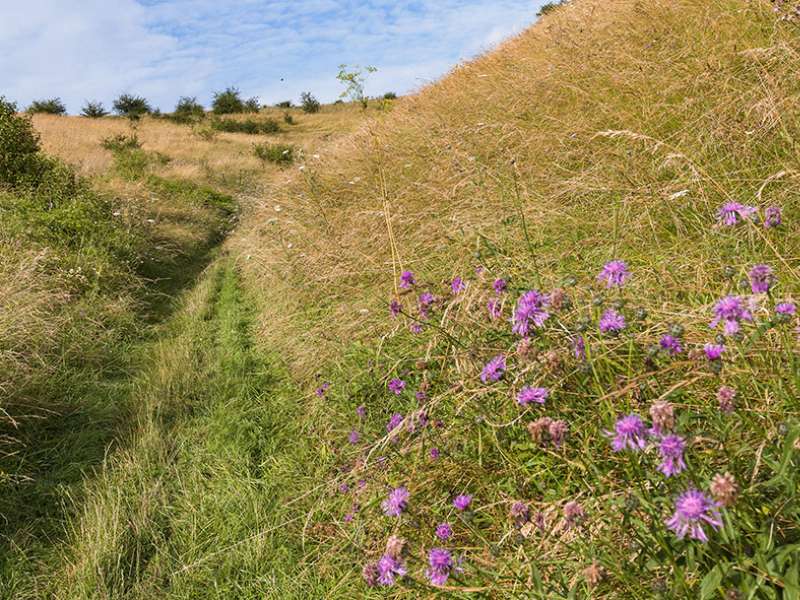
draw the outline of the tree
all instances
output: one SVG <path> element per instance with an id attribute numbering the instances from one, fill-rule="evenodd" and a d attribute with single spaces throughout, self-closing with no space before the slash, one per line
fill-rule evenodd
<path id="1" fill-rule="evenodd" d="M 29 117 L 17 115 L 17 105 L 0 96 L 0 187 L 4 184 L 14 186 L 24 180 L 37 166 L 37 154 L 39 150 L 39 137 L 34 128 Z"/>
<path id="2" fill-rule="evenodd" d="M 173 118 L 180 122 L 189 122 L 201 120 L 205 117 L 205 109 L 199 102 L 198 104 L 196 97 L 192 97 L 183 96 L 179 100 L 173 113 Z"/>
<path id="3" fill-rule="evenodd" d="M 108 111 L 104 107 L 102 102 L 96 101 L 87 101 L 82 109 L 81 115 L 88 118 L 100 118 L 104 117 L 108 115 Z"/>
<path id="4" fill-rule="evenodd" d="M 396 100 L 398 97 L 396 93 L 394 92 L 388 92 L 384 94 L 383 99 L 386 100 Z"/>
<path id="5" fill-rule="evenodd" d="M 226 114 L 241 113 L 245 111 L 245 106 L 240 96 L 240 91 L 234 87 L 229 87 L 221 92 L 215 92 L 212 104 L 212 109 L 215 114 L 221 115 Z"/>
<path id="6" fill-rule="evenodd" d="M 127 94 L 123 94 L 113 101 L 113 109 L 118 115 L 126 117 L 134 121 L 138 120 L 144 115 L 152 112 L 152 108 L 148 102 L 144 97 Z"/>
<path id="7" fill-rule="evenodd" d="M 26 111 L 30 114 L 41 114 L 64 115 L 67 111 L 64 104 L 60 98 L 53 98 L 33 101 Z"/>
<path id="8" fill-rule="evenodd" d="M 252 97 L 244 102 L 244 112 L 255 113 L 260 112 L 261 108 L 260 102 L 258 97 Z"/>
<path id="9" fill-rule="evenodd" d="M 337 79 L 345 86 L 345 90 L 340 94 L 340 98 L 348 98 L 352 101 L 361 103 L 363 109 L 366 109 L 368 105 L 368 99 L 365 94 L 364 87 L 367 77 L 371 74 L 377 71 L 377 67 L 369 66 L 363 68 L 357 65 L 349 68 L 347 64 L 342 64 L 339 68 Z"/>
<path id="10" fill-rule="evenodd" d="M 320 102 L 309 92 L 302 92 L 301 97 L 301 104 L 302 110 L 306 113 L 318 113 L 321 108 Z"/>

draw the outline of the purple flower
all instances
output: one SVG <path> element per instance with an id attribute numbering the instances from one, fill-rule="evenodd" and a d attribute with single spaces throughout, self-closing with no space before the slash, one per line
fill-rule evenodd
<path id="1" fill-rule="evenodd" d="M 773 271 L 767 264 L 757 264 L 751 269 L 749 274 L 751 289 L 754 294 L 768 292 L 773 282 Z"/>
<path id="2" fill-rule="evenodd" d="M 429 292 L 424 292 L 418 297 L 419 313 L 421 318 L 426 320 L 429 316 L 429 310 L 435 300 L 435 298 L 433 294 Z"/>
<path id="3" fill-rule="evenodd" d="M 442 523 L 437 526 L 435 533 L 436 537 L 441 540 L 446 540 L 451 537 L 453 532 L 451 526 L 447 523 Z"/>
<path id="4" fill-rule="evenodd" d="M 339 485 L 338 489 L 340 493 L 345 494 L 349 491 L 349 487 L 347 483 L 344 482 Z"/>
<path id="5" fill-rule="evenodd" d="M 362 419 L 366 417 L 366 409 L 365 405 L 361 405 L 356 408 L 356 413 L 358 417 Z"/>
<path id="6" fill-rule="evenodd" d="M 388 385 L 388 389 L 392 392 L 397 395 L 401 394 L 405 388 L 406 384 L 402 379 L 394 378 L 389 381 Z"/>
<path id="7" fill-rule="evenodd" d="M 415 399 L 420 402 L 421 402 L 427 399 L 427 395 L 425 391 L 419 390 L 415 393 Z"/>
<path id="8" fill-rule="evenodd" d="M 646 443 L 647 429 L 645 424 L 639 416 L 635 414 L 630 414 L 619 419 L 616 423 L 614 433 L 606 432 L 606 436 L 613 437 L 612 444 L 612 448 L 616 453 L 627 448 L 636 451 L 644 449 Z"/>
<path id="9" fill-rule="evenodd" d="M 514 312 L 513 321 L 512 332 L 524 337 L 528 336 L 531 325 L 539 329 L 549 317 L 549 313 L 545 309 L 549 303 L 547 297 L 536 290 L 531 290 L 526 292 L 519 298 Z"/>
<path id="10" fill-rule="evenodd" d="M 791 302 L 783 302 L 776 305 L 775 310 L 776 314 L 782 315 L 791 316 L 796 314 L 796 307 L 795 303 Z"/>
<path id="11" fill-rule="evenodd" d="M 409 328 L 412 333 L 417 334 L 421 333 L 423 328 L 421 324 L 415 322 L 410 325 Z"/>
<path id="12" fill-rule="evenodd" d="M 433 586 L 442 586 L 446 584 L 450 574 L 457 568 L 449 551 L 441 548 L 434 548 L 429 551 L 428 557 L 429 567 L 425 573 Z"/>
<path id="13" fill-rule="evenodd" d="M 487 301 L 487 309 L 491 320 L 495 320 L 501 317 L 502 311 L 502 305 L 500 299 L 491 299 Z"/>
<path id="14" fill-rule="evenodd" d="M 438 459 L 440 455 L 440 450 L 436 447 L 432 447 L 430 450 L 430 457 L 434 460 Z"/>
<path id="15" fill-rule="evenodd" d="M 532 403 L 544 404 L 549 395 L 549 391 L 547 388 L 526 386 L 521 389 L 517 396 L 517 401 L 522 407 Z"/>
<path id="16" fill-rule="evenodd" d="M 725 349 L 723 345 L 708 343 L 704 345 L 704 351 L 706 358 L 710 361 L 715 361 L 720 359 Z"/>
<path id="17" fill-rule="evenodd" d="M 679 496 L 675 503 L 675 511 L 672 517 L 665 524 L 676 534 L 679 539 L 683 539 L 687 534 L 692 538 L 704 542 L 709 541 L 702 526 L 707 523 L 714 529 L 719 529 L 722 525 L 717 505 L 714 501 L 703 493 L 695 489 L 690 489 Z"/>
<path id="18" fill-rule="evenodd" d="M 349 435 L 348 437 L 349 443 L 354 445 L 358 443 L 360 440 L 360 435 L 356 430 L 352 430 Z"/>
<path id="19" fill-rule="evenodd" d="M 403 271 L 400 277 L 400 288 L 407 289 L 411 287 L 416 284 L 415 278 L 412 272 L 408 271 Z"/>
<path id="20" fill-rule="evenodd" d="M 501 278 L 497 278 L 493 284 L 493 288 L 496 294 L 501 294 L 506 291 L 507 286 L 507 282 Z"/>
<path id="21" fill-rule="evenodd" d="M 390 312 L 392 316 L 396 318 L 401 312 L 402 308 L 400 303 L 397 299 L 393 299 L 390 303 Z"/>
<path id="22" fill-rule="evenodd" d="M 741 297 L 729 295 L 723 298 L 716 303 L 713 310 L 715 315 L 709 326 L 714 329 L 721 321 L 723 324 L 723 331 L 726 336 L 732 336 L 740 330 L 740 321 L 752 321 L 752 314 L 745 306 Z"/>
<path id="23" fill-rule="evenodd" d="M 401 424 L 404 418 L 402 414 L 398 413 L 394 413 L 390 418 L 386 426 L 387 432 L 391 432 Z"/>
<path id="24" fill-rule="evenodd" d="M 315 390 L 315 394 L 319 397 L 322 398 L 330 387 L 332 385 L 328 382 L 324 382 L 322 385 Z"/>
<path id="25" fill-rule="evenodd" d="M 683 471 L 686 467 L 683 457 L 683 453 L 685 446 L 685 442 L 683 438 L 674 434 L 670 434 L 662 438 L 659 446 L 659 450 L 662 460 L 661 464 L 659 465 L 658 470 L 668 477 L 678 474 Z"/>
<path id="26" fill-rule="evenodd" d="M 660 344 L 661 348 L 669 354 L 673 356 L 680 354 L 683 350 L 682 346 L 679 339 L 671 335 L 665 335 L 660 339 Z"/>
<path id="27" fill-rule="evenodd" d="M 737 202 L 727 202 L 720 207 L 718 211 L 718 222 L 723 225 L 728 226 L 736 225 L 740 219 L 744 220 L 749 218 L 757 212 L 756 208 L 751 206 L 747 206 Z"/>
<path id="28" fill-rule="evenodd" d="M 502 377 L 506 369 L 506 359 L 504 355 L 498 355 L 489 361 L 483 368 L 480 378 L 483 383 L 496 382 Z"/>
<path id="29" fill-rule="evenodd" d="M 769 206 L 765 211 L 764 228 L 771 228 L 780 226 L 782 222 L 781 208 L 777 206 Z"/>
<path id="30" fill-rule="evenodd" d="M 573 345 L 573 351 L 576 359 L 581 360 L 586 359 L 586 347 L 584 337 L 581 335 L 579 335 L 574 338 L 572 345 Z"/>
<path id="31" fill-rule="evenodd" d="M 457 510 L 462 511 L 466 510 L 472 502 L 472 495 L 460 495 L 455 497 L 453 501 L 453 505 Z"/>
<path id="32" fill-rule="evenodd" d="M 452 294 L 456 295 L 465 289 L 465 285 L 461 277 L 457 276 L 452 280 L 451 285 L 451 290 Z"/>
<path id="33" fill-rule="evenodd" d="M 402 562 L 398 559 L 388 554 L 384 554 L 377 564 L 378 578 L 378 582 L 384 586 L 390 586 L 394 584 L 397 577 L 402 577 L 408 572 Z"/>
<path id="34" fill-rule="evenodd" d="M 613 260 L 605 264 L 603 268 L 597 277 L 598 281 L 605 281 L 606 287 L 610 288 L 615 286 L 619 287 L 623 286 L 626 280 L 630 277 L 630 273 L 625 262 L 620 260 Z"/>
<path id="35" fill-rule="evenodd" d="M 386 500 L 382 501 L 382 508 L 386 516 L 395 517 L 400 516 L 407 506 L 410 495 L 406 487 L 399 487 L 392 490 Z"/>
<path id="36" fill-rule="evenodd" d="M 620 313 L 613 309 L 607 309 L 600 318 L 599 328 L 602 333 L 617 333 L 621 331 L 625 328 L 626 324 L 624 317 Z"/>

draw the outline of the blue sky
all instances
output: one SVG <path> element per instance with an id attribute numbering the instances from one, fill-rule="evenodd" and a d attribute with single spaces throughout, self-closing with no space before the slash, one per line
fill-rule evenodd
<path id="1" fill-rule="evenodd" d="M 473 57 L 532 23 L 543 0 L 413 0 L 405 3 L 386 0 L 16 0 L 4 0 L 0 25 L 0 93 L 24 106 L 33 99 L 60 96 L 74 114 L 87 99 L 99 99 L 107 104 L 121 91 L 144 95 L 163 110 L 171 110 L 180 95 L 196 96 L 207 105 L 214 91 L 235 84 L 245 96 L 258 96 L 265 103 L 298 98 L 301 91 L 310 91 L 326 102 L 336 99 L 342 88 L 335 78 L 339 63 L 377 66 L 366 89 L 371 96 L 390 91 L 406 93 L 440 77 L 459 61 Z"/>

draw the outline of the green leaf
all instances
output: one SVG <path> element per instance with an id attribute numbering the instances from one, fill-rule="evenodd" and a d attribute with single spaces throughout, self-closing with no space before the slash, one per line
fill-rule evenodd
<path id="1" fill-rule="evenodd" d="M 706 600 L 714 597 L 719 589 L 723 576 L 723 572 L 722 565 L 716 565 L 713 569 L 706 574 L 702 581 L 700 590 L 701 600 Z"/>

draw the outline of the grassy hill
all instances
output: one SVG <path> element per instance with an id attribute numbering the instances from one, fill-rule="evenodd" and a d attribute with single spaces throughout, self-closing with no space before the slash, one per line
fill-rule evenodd
<path id="1" fill-rule="evenodd" d="M 68 532 L 40 549 L 18 543 L 6 563 L 9 597 L 112 598 L 250 598 L 475 597 L 498 598 L 800 598 L 800 421 L 798 411 L 798 165 L 800 37 L 788 3 L 739 0 L 688 1 L 574 0 L 551 11 L 529 30 L 385 111 L 323 110 L 297 140 L 306 149 L 294 167 L 263 166 L 250 154 L 251 136 L 224 133 L 202 142 L 202 133 L 166 122 L 146 123 L 140 133 L 148 162 L 87 143 L 78 167 L 113 189 L 162 198 L 165 211 L 174 180 L 235 195 L 241 204 L 240 223 L 191 292 L 183 295 L 122 392 L 132 408 L 134 430 L 80 487 L 60 522 Z M 68 158 L 79 139 L 102 139 L 115 120 L 61 135 L 63 121 L 41 118 L 45 149 Z"/>

